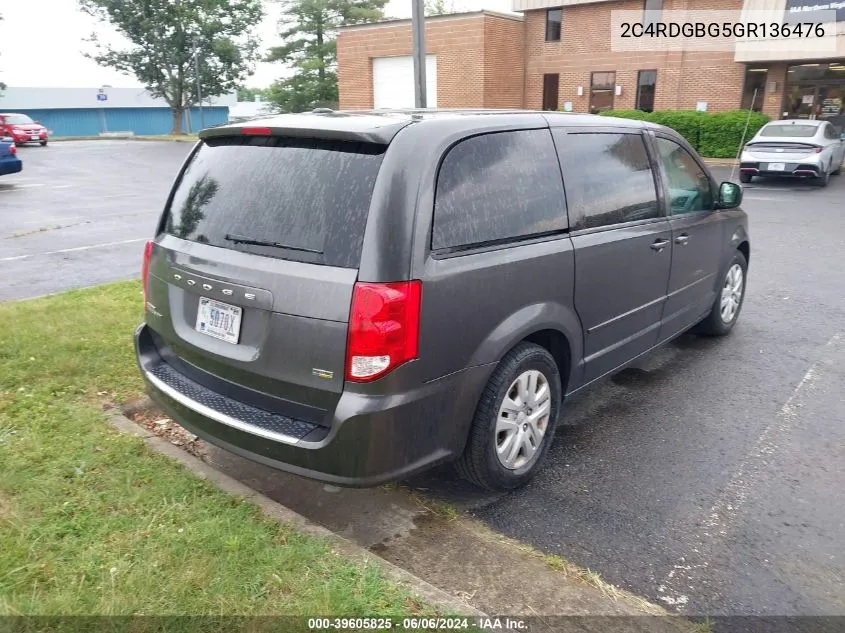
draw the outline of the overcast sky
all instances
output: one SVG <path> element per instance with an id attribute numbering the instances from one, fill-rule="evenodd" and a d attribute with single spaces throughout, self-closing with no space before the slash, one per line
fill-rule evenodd
<path id="1" fill-rule="evenodd" d="M 81 52 L 90 46 L 82 40 L 98 27 L 97 23 L 77 9 L 77 0 L 0 0 L 0 14 L 4 18 L 0 23 L 0 79 L 9 86 L 92 87 L 107 85 L 118 87 L 133 87 L 139 85 L 135 79 L 101 67 L 84 57 Z M 279 15 L 278 4 L 266 1 L 267 17 L 256 30 L 265 48 L 278 43 L 276 25 Z M 255 74 L 245 82 L 248 86 L 264 87 L 279 77 L 287 74 L 279 64 L 259 64 Z M 454 0 L 461 10 L 477 10 L 483 8 L 509 12 L 512 0 Z M 390 17 L 408 18 L 411 12 L 410 0 L 391 0 L 385 10 Z"/>

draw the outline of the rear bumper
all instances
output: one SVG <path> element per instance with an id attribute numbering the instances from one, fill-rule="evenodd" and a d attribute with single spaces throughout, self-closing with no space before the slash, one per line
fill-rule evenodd
<path id="1" fill-rule="evenodd" d="M 758 161 L 742 160 L 740 166 L 740 171 L 745 174 L 753 175 L 777 177 L 818 177 L 822 169 L 820 165 L 812 163 L 783 163 L 785 169 L 781 170 L 773 170 L 768 167 L 773 164 L 765 161 Z"/>
<path id="2" fill-rule="evenodd" d="M 257 462 L 302 476 L 344 486 L 367 487 L 402 479 L 462 453 L 477 400 L 493 366 L 476 367 L 452 374 L 409 391 L 388 396 L 374 396 L 344 391 L 335 410 L 331 428 L 322 427 L 254 408 L 198 386 L 184 376 L 175 375 L 158 354 L 147 326 L 142 324 L 135 333 L 136 356 L 150 395 L 160 408 L 181 425 L 210 443 Z"/>

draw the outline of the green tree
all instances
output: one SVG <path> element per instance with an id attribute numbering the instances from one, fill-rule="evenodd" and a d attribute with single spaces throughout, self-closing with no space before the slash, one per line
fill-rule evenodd
<path id="1" fill-rule="evenodd" d="M 456 13 L 463 11 L 463 8 L 453 0 L 424 0 L 424 14 L 427 16 L 433 16 Z"/>
<path id="2" fill-rule="evenodd" d="M 251 88 L 243 86 L 238 89 L 238 102 L 243 101 L 254 102 L 256 97 L 261 97 L 261 100 L 266 101 L 269 97 L 271 90 L 270 88 Z"/>
<path id="3" fill-rule="evenodd" d="M 233 92 L 252 70 L 252 64 L 258 57 L 258 43 L 251 31 L 263 18 L 262 0 L 78 0 L 81 9 L 102 22 L 109 23 L 131 43 L 130 48 L 120 49 L 99 42 L 95 33 L 89 40 L 96 46 L 96 53 L 87 55 L 100 64 L 135 76 L 153 96 L 163 98 L 172 110 L 172 133 L 181 135 L 183 112 L 199 102 L 196 88 L 195 49 L 200 62 L 199 81 L 203 99 Z"/>
<path id="4" fill-rule="evenodd" d="M 338 101 L 336 66 L 336 36 L 338 27 L 374 21 L 384 18 L 383 9 L 388 0 L 281 0 L 283 8 L 280 24 L 280 35 L 284 44 L 270 49 L 265 61 L 285 63 L 294 69 L 296 73 L 292 77 L 278 81 L 271 89 L 270 99 L 283 111 L 297 112 L 328 104 L 334 104 Z"/>

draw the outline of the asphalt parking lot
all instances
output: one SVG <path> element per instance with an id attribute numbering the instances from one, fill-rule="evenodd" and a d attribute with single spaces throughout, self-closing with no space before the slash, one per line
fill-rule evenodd
<path id="1" fill-rule="evenodd" d="M 684 614 L 845 615 L 845 289 L 845 176 L 839 176 L 825 190 L 797 182 L 755 182 L 746 188 L 743 206 L 750 216 L 751 254 L 748 292 L 739 324 L 730 338 L 712 340 L 686 335 L 637 366 L 584 393 L 564 408 L 566 426 L 560 429 L 544 472 L 527 488 L 507 495 L 485 496 L 455 481 L 447 467 L 409 483 L 467 510 L 501 532 L 596 571 L 607 580 Z M 0 178 L 0 300 L 19 299 L 138 275 L 143 241 L 151 234 L 175 172 L 189 150 L 190 144 L 126 141 L 64 142 L 19 150 L 25 164 L 23 174 Z M 309 503 L 288 483 L 296 478 L 262 473 L 264 488 L 305 514 Z M 355 517 L 333 517 L 325 522 L 355 523 Z M 728 179 L 729 169 L 714 168 L 717 178 Z M 377 500 L 368 504 L 366 512 L 379 513 Z M 237 460 L 226 466 L 237 474 Z"/>
<path id="2" fill-rule="evenodd" d="M 19 148 L 19 155 L 24 162 L 24 170 L 19 174 L 0 177 L 0 276 L 0 301 L 34 296 L 138 276 L 144 243 L 153 232 L 175 173 L 191 147 L 191 143 L 122 141 L 54 142 L 45 147 L 30 145 Z"/>

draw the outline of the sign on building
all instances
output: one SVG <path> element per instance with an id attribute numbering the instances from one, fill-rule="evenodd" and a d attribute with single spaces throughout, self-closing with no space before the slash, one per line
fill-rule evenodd
<path id="1" fill-rule="evenodd" d="M 845 1 L 839 0 L 787 0 L 786 9 L 787 14 L 791 17 L 800 17 L 803 13 L 826 10 L 836 12 L 836 21 L 845 21 Z M 808 15 L 808 21 L 812 21 Z"/>

